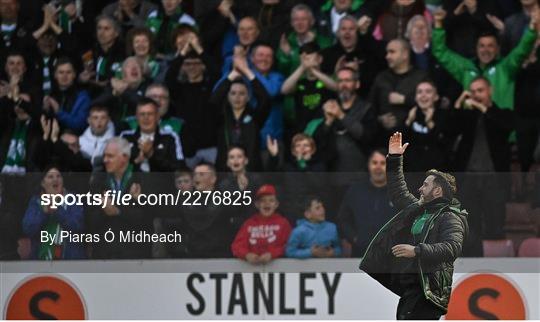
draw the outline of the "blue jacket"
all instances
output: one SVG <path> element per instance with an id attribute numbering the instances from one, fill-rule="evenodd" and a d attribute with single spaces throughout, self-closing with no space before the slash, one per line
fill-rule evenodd
<path id="1" fill-rule="evenodd" d="M 341 254 L 341 248 L 336 225 L 333 223 L 326 221 L 319 223 L 312 223 L 305 219 L 301 219 L 297 221 L 297 227 L 294 228 L 289 238 L 286 248 L 286 257 L 293 258 L 312 258 L 311 247 L 314 246 L 329 246 L 333 248 L 335 257 L 339 257 Z"/>
<path id="2" fill-rule="evenodd" d="M 63 230 L 71 231 L 73 233 L 79 233 L 83 231 L 84 227 L 84 222 L 83 207 L 78 205 L 68 206 L 59 206 L 54 214 L 46 214 L 40 204 L 40 195 L 32 197 L 24 215 L 22 225 L 23 233 L 31 239 L 31 259 L 37 259 L 39 251 L 41 232 L 50 215 L 57 220 Z M 65 239 L 63 245 L 62 259 L 83 259 L 86 257 L 83 245 L 79 243 L 72 243 Z"/>
<path id="3" fill-rule="evenodd" d="M 74 101 L 71 106 L 61 106 L 59 111 L 56 116 L 61 125 L 68 128 L 75 130 L 76 132 L 80 132 L 84 131 L 87 126 L 87 119 L 90 107 L 91 100 L 89 95 L 87 91 L 82 90 L 77 93 Z M 68 100 L 68 104 L 70 103 Z"/>

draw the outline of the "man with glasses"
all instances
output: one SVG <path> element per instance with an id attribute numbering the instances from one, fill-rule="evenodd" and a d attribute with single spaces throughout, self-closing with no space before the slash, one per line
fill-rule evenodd
<path id="1" fill-rule="evenodd" d="M 332 99 L 325 102 L 323 106 L 324 116 L 324 121 L 317 129 L 314 135 L 319 142 L 324 142 L 324 137 L 331 141 L 330 146 L 335 146 L 335 157 L 331 162 L 330 167 L 333 171 L 342 172 L 346 172 L 365 171 L 367 164 L 367 159 L 366 154 L 368 149 L 376 130 L 376 120 L 374 112 L 370 104 L 365 101 L 358 96 L 358 91 L 361 86 L 358 73 L 354 70 L 348 67 L 344 67 L 337 72 L 338 92 L 338 99 Z"/>

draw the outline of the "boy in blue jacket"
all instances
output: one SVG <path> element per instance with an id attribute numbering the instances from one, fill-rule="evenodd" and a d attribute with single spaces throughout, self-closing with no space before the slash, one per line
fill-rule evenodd
<path id="1" fill-rule="evenodd" d="M 325 209 L 321 200 L 316 197 L 309 197 L 306 201 L 304 209 L 304 215 L 305 219 L 301 219 L 297 221 L 297 225 L 292 232 L 289 238 L 286 248 L 286 256 L 290 258 L 319 258 L 338 257 L 342 254 L 336 225 L 325 220 Z"/>

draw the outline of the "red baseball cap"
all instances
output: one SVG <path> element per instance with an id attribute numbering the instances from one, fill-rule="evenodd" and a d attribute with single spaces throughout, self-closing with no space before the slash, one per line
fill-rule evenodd
<path id="1" fill-rule="evenodd" d="M 276 195 L 276 190 L 274 186 L 269 184 L 265 184 L 259 188 L 256 194 L 256 198 L 267 195 Z"/>

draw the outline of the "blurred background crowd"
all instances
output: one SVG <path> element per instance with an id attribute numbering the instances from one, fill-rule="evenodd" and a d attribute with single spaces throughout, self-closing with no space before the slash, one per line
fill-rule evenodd
<path id="1" fill-rule="evenodd" d="M 534 0 L 51 0 L 0 0 L 0 259 L 226 258 L 234 256 L 256 264 L 280 257 L 361 257 L 373 235 L 395 214 L 386 194 L 386 143 L 391 133 L 401 131 L 409 145 L 404 162 L 410 189 L 416 191 L 429 168 L 453 172 L 458 180 L 458 198 L 469 212 L 470 233 L 463 254 L 467 256 L 525 256 L 539 252 L 540 162 L 540 3 Z M 40 205 L 40 194 L 116 190 L 136 196 L 142 193 L 177 191 L 252 191 L 253 206 L 199 206 L 117 207 L 65 206 L 55 209 Z M 110 228 L 114 231 L 181 232 L 185 240 L 180 244 L 122 245 L 118 243 L 39 242 L 40 232 L 57 233 L 61 231 L 102 234 Z"/>

